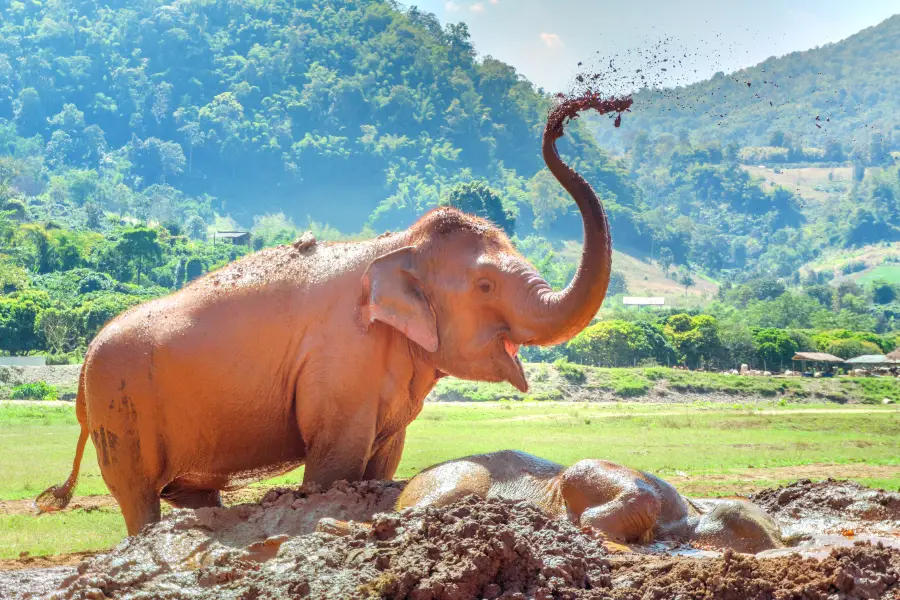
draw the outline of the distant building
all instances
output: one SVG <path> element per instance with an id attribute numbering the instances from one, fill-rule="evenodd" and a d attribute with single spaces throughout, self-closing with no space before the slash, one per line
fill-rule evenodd
<path id="1" fill-rule="evenodd" d="M 627 306 L 665 306 L 665 299 L 662 297 L 623 297 L 623 304 Z"/>
<path id="2" fill-rule="evenodd" d="M 213 239 L 214 245 L 217 240 L 221 240 L 225 243 L 230 243 L 233 245 L 241 245 L 248 246 L 251 240 L 251 236 L 250 232 L 240 231 L 221 231 L 213 233 Z"/>

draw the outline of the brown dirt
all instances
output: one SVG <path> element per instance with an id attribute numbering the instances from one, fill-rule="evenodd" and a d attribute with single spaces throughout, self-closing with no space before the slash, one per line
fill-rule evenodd
<path id="1" fill-rule="evenodd" d="M 851 481 L 842 481 L 831 479 L 815 482 L 807 478 L 775 489 L 764 490 L 752 495 L 751 499 L 771 514 L 792 519 L 804 519 L 830 517 L 845 520 L 874 521 L 900 521 L 900 493 L 871 489 Z"/>
<path id="2" fill-rule="evenodd" d="M 727 552 L 721 558 L 711 559 L 686 558 L 644 559 L 635 556 L 613 561 L 611 600 L 675 599 L 682 600 L 836 600 L 854 598 L 900 598 L 900 551 L 866 544 L 858 544 L 852 547 L 835 549 L 822 561 L 794 555 L 776 559 L 763 559 Z"/>
<path id="3" fill-rule="evenodd" d="M 638 600 L 653 599 L 708 600 L 900 598 L 900 550 L 865 543 L 830 549 L 823 560 L 792 555 L 765 558 L 727 553 L 716 557 L 674 556 L 651 552 L 610 554 L 602 543 L 567 522 L 551 520 L 530 503 L 468 498 L 443 509 L 409 510 L 399 514 L 387 514 L 404 484 L 396 482 L 341 483 L 324 492 L 311 488 L 269 490 L 261 503 L 221 509 L 177 510 L 105 555 L 94 556 L 77 567 L 0 572 L 0 598 L 44 598 L 49 590 L 61 588 L 54 598 L 181 598 L 213 599 L 322 598 L 496 599 Z M 896 515 L 895 495 L 831 480 L 820 484 L 805 481 L 757 494 L 758 501 L 779 514 L 796 506 L 812 516 L 844 511 L 873 518 Z M 328 519 L 358 521 L 341 529 Z M 888 511 L 876 514 L 863 507 L 866 502 Z M 371 528 L 357 523 L 371 520 Z"/>
<path id="4" fill-rule="evenodd" d="M 75 496 L 64 511 L 83 510 L 90 511 L 105 508 L 118 508 L 117 500 L 111 495 L 94 495 L 92 496 Z M 223 504 L 230 506 L 243 503 L 252 503 L 260 501 L 271 488 L 265 487 L 249 487 L 234 491 L 222 493 Z M 33 497 L 24 499 L 0 501 L 0 515 L 31 514 L 35 513 L 34 501 Z"/>

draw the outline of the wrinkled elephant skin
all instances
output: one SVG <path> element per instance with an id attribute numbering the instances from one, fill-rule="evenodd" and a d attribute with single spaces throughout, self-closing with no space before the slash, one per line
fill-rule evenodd
<path id="1" fill-rule="evenodd" d="M 524 452 L 501 451 L 451 460 L 424 470 L 410 480 L 397 502 L 397 510 L 413 507 L 445 506 L 473 494 L 480 497 L 532 501 L 551 517 L 567 520 L 601 534 L 613 542 L 646 544 L 656 541 L 690 541 L 700 545 L 752 554 L 786 546 L 776 521 L 759 507 L 743 499 L 690 500 L 680 495 L 674 487 L 656 476 L 603 460 L 585 459 L 567 468 Z"/>

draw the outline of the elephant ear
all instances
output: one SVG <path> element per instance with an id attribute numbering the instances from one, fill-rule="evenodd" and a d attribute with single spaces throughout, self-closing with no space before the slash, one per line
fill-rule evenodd
<path id="1" fill-rule="evenodd" d="M 436 316 L 425 295 L 422 284 L 415 272 L 413 247 L 404 247 L 376 259 L 370 265 L 362 279 L 364 309 L 367 309 L 366 326 L 376 321 L 380 321 L 396 329 L 429 352 L 435 352 L 438 348 Z"/>

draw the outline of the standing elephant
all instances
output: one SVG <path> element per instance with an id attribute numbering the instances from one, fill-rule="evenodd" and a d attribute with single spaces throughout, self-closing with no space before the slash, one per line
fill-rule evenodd
<path id="1" fill-rule="evenodd" d="M 93 439 L 104 480 L 119 503 L 130 535 L 160 518 L 160 498 L 177 507 L 219 506 L 220 492 L 306 465 L 304 481 L 327 485 L 337 480 L 391 479 L 399 463 L 407 425 L 417 416 L 429 391 L 445 374 L 472 380 L 507 381 L 524 392 L 528 386 L 518 352 L 520 345 L 550 345 L 569 340 L 588 324 L 603 301 L 610 275 L 611 245 L 607 216 L 589 184 L 560 159 L 555 146 L 566 120 L 588 105 L 569 103 L 552 112 L 543 137 L 543 157 L 550 171 L 576 201 L 584 220 L 583 258 L 573 281 L 564 291 L 554 292 L 500 230 L 485 221 L 449 208 L 434 209 L 405 231 L 362 242 L 317 244 L 313 239 L 261 251 L 213 272 L 172 295 L 135 307 L 111 321 L 90 344 L 81 374 L 75 410 L 81 427 L 72 474 L 64 484 L 47 489 L 35 502 L 44 511 L 63 509 L 71 498 L 88 435 Z M 627 100 L 593 107 L 606 112 L 625 110 Z"/>

